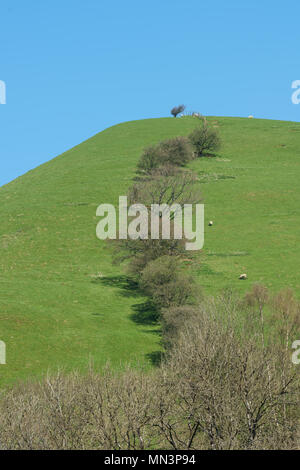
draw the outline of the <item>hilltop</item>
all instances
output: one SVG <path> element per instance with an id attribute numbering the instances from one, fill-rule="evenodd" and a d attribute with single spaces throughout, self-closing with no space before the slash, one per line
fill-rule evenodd
<path id="1" fill-rule="evenodd" d="M 109 360 L 116 367 L 125 362 L 138 361 L 149 365 L 160 347 L 159 327 L 144 314 L 145 299 L 129 290 L 122 267 L 112 265 L 110 249 L 95 237 L 96 209 L 100 203 L 117 204 L 119 195 L 125 194 L 134 174 L 138 158 L 144 147 L 170 137 L 188 134 L 198 122 L 190 117 L 142 120 L 124 123 L 105 130 L 90 139 L 0 188 L 1 217 L 0 222 L 0 245 L 1 249 L 0 274 L 0 338 L 7 344 L 7 365 L 1 367 L 1 382 L 5 383 L 38 375 L 58 366 L 83 369 L 92 359 L 97 368 Z M 217 157 L 194 160 L 189 166 L 199 174 L 205 204 L 206 220 L 214 220 L 214 225 L 206 228 L 204 251 L 198 254 L 199 261 L 193 269 L 205 293 L 213 294 L 227 287 L 243 293 L 253 282 L 260 282 L 273 289 L 289 286 L 299 293 L 300 279 L 297 263 L 300 253 L 298 241 L 300 234 L 300 194 L 299 190 L 300 168 L 300 123 L 237 118 L 209 117 L 209 125 L 218 127 L 224 143 Z M 239 281 L 238 276 L 245 271 L 248 275 L 248 281 Z"/>

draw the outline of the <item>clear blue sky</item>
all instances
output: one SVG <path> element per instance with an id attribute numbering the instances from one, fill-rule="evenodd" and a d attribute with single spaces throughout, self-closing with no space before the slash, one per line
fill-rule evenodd
<path id="1" fill-rule="evenodd" d="M 253 116 L 263 118 L 300 121 L 300 105 L 291 104 L 292 82 L 300 78 L 300 1 L 242 0 L 153 0 L 149 1 L 141 0 L 2 0 L 0 6 L 0 80 L 5 81 L 7 89 L 7 103 L 0 106 L 0 185 L 5 183 L 68 149 L 107 127 L 128 120 L 166 116 L 173 105 L 184 103 L 188 109 L 197 110 L 208 115 Z"/>

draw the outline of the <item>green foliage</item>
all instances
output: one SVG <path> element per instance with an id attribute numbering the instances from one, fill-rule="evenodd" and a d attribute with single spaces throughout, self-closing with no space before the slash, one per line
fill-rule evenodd
<path id="1" fill-rule="evenodd" d="M 183 137 L 175 137 L 175 138 L 164 141 L 155 146 L 150 146 L 144 150 L 138 163 L 138 170 L 148 173 L 161 166 L 170 165 L 183 166 L 193 159 L 193 154 L 192 147 L 187 138 Z"/>
<path id="2" fill-rule="evenodd" d="M 163 256 L 183 256 L 185 252 L 185 239 L 178 239 L 170 238 L 170 240 L 160 238 L 156 240 L 150 238 L 146 240 L 141 239 L 137 240 L 132 240 L 130 239 L 118 241 L 113 241 L 114 249 L 114 260 L 116 264 L 128 260 L 128 266 L 127 264 L 128 272 L 135 278 L 137 278 L 149 262 L 153 261 Z"/>
<path id="3" fill-rule="evenodd" d="M 140 286 L 145 293 L 151 297 L 156 305 L 161 308 L 163 307 L 167 308 L 171 306 L 177 306 L 186 304 L 192 302 L 195 291 L 192 278 L 180 270 L 180 262 L 174 257 L 168 256 L 164 256 L 148 263 L 141 274 L 140 282 Z"/>
<path id="4" fill-rule="evenodd" d="M 204 122 L 203 126 L 197 128 L 190 134 L 189 138 L 194 148 L 195 153 L 197 157 L 202 157 L 205 153 L 209 153 L 217 151 L 221 145 L 221 140 L 219 134 L 217 130 L 209 127 Z"/>
<path id="5" fill-rule="evenodd" d="M 158 146 L 150 146 L 144 150 L 138 163 L 137 167 L 139 171 L 148 172 L 150 172 L 157 167 L 162 164 L 159 153 Z"/>
<path id="6" fill-rule="evenodd" d="M 167 163 L 179 166 L 183 166 L 193 159 L 193 152 L 189 140 L 185 137 L 180 136 L 178 137 L 161 142 L 160 146 L 160 154 L 162 155 L 162 159 Z"/>

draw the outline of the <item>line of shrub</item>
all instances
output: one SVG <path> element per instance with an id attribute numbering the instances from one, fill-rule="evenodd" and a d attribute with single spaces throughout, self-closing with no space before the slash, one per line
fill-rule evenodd
<path id="1" fill-rule="evenodd" d="M 241 300 L 228 291 L 215 298 L 200 298 L 197 287 L 183 266 L 184 249 L 183 240 L 119 240 L 117 248 L 121 253 L 120 259 L 127 259 L 130 272 L 143 292 L 150 297 L 160 312 L 166 353 L 160 367 L 149 372 L 128 368 L 120 373 L 113 373 L 108 366 L 100 375 L 91 371 L 85 376 L 76 373 L 48 376 L 39 383 L 23 385 L 1 395 L 0 402 L 0 449 L 99 449 L 122 450 L 165 449 L 180 450 L 209 449 L 213 450 L 298 449 L 300 444 L 299 374 L 290 357 L 290 342 L 300 331 L 300 305 L 288 288 L 273 296 L 264 286 L 257 285 Z M 193 174 L 181 167 L 184 163 L 170 156 L 166 165 L 142 168 L 145 172 L 129 191 L 130 200 L 147 204 L 195 201 L 199 199 L 198 184 Z M 175 146 L 168 144 L 169 150 Z"/>
<path id="2" fill-rule="evenodd" d="M 152 303 L 160 313 L 160 319 L 164 332 L 170 329 L 168 325 L 170 314 L 169 309 L 186 306 L 184 313 L 188 313 L 188 306 L 199 302 L 201 294 L 192 277 L 186 273 L 182 261 L 187 255 L 185 248 L 185 239 L 175 239 L 171 225 L 171 240 L 162 239 L 161 232 L 159 239 L 153 240 L 150 236 L 150 225 L 148 239 L 128 240 L 117 241 L 117 258 L 122 261 L 127 260 L 130 275 L 134 276 L 140 290 L 151 298 Z M 137 165 L 137 174 L 133 186 L 129 189 L 128 196 L 130 204 L 144 204 L 147 208 L 154 204 L 179 204 L 183 210 L 184 204 L 194 204 L 201 201 L 200 185 L 196 174 L 183 167 L 197 155 L 197 143 L 191 144 L 190 138 L 182 137 L 176 137 L 161 142 L 157 145 L 145 149 L 142 154 Z M 168 340 L 164 342 L 165 346 L 169 344 Z M 203 127 L 208 126 L 204 122 Z M 192 253 L 188 255 L 192 259 Z"/>

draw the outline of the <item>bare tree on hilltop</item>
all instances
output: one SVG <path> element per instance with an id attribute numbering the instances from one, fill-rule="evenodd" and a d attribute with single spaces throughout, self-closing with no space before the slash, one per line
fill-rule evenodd
<path id="1" fill-rule="evenodd" d="M 178 114 L 182 113 L 185 109 L 186 108 L 185 105 L 178 105 L 180 106 L 176 106 L 171 109 L 171 114 L 176 118 Z"/>

